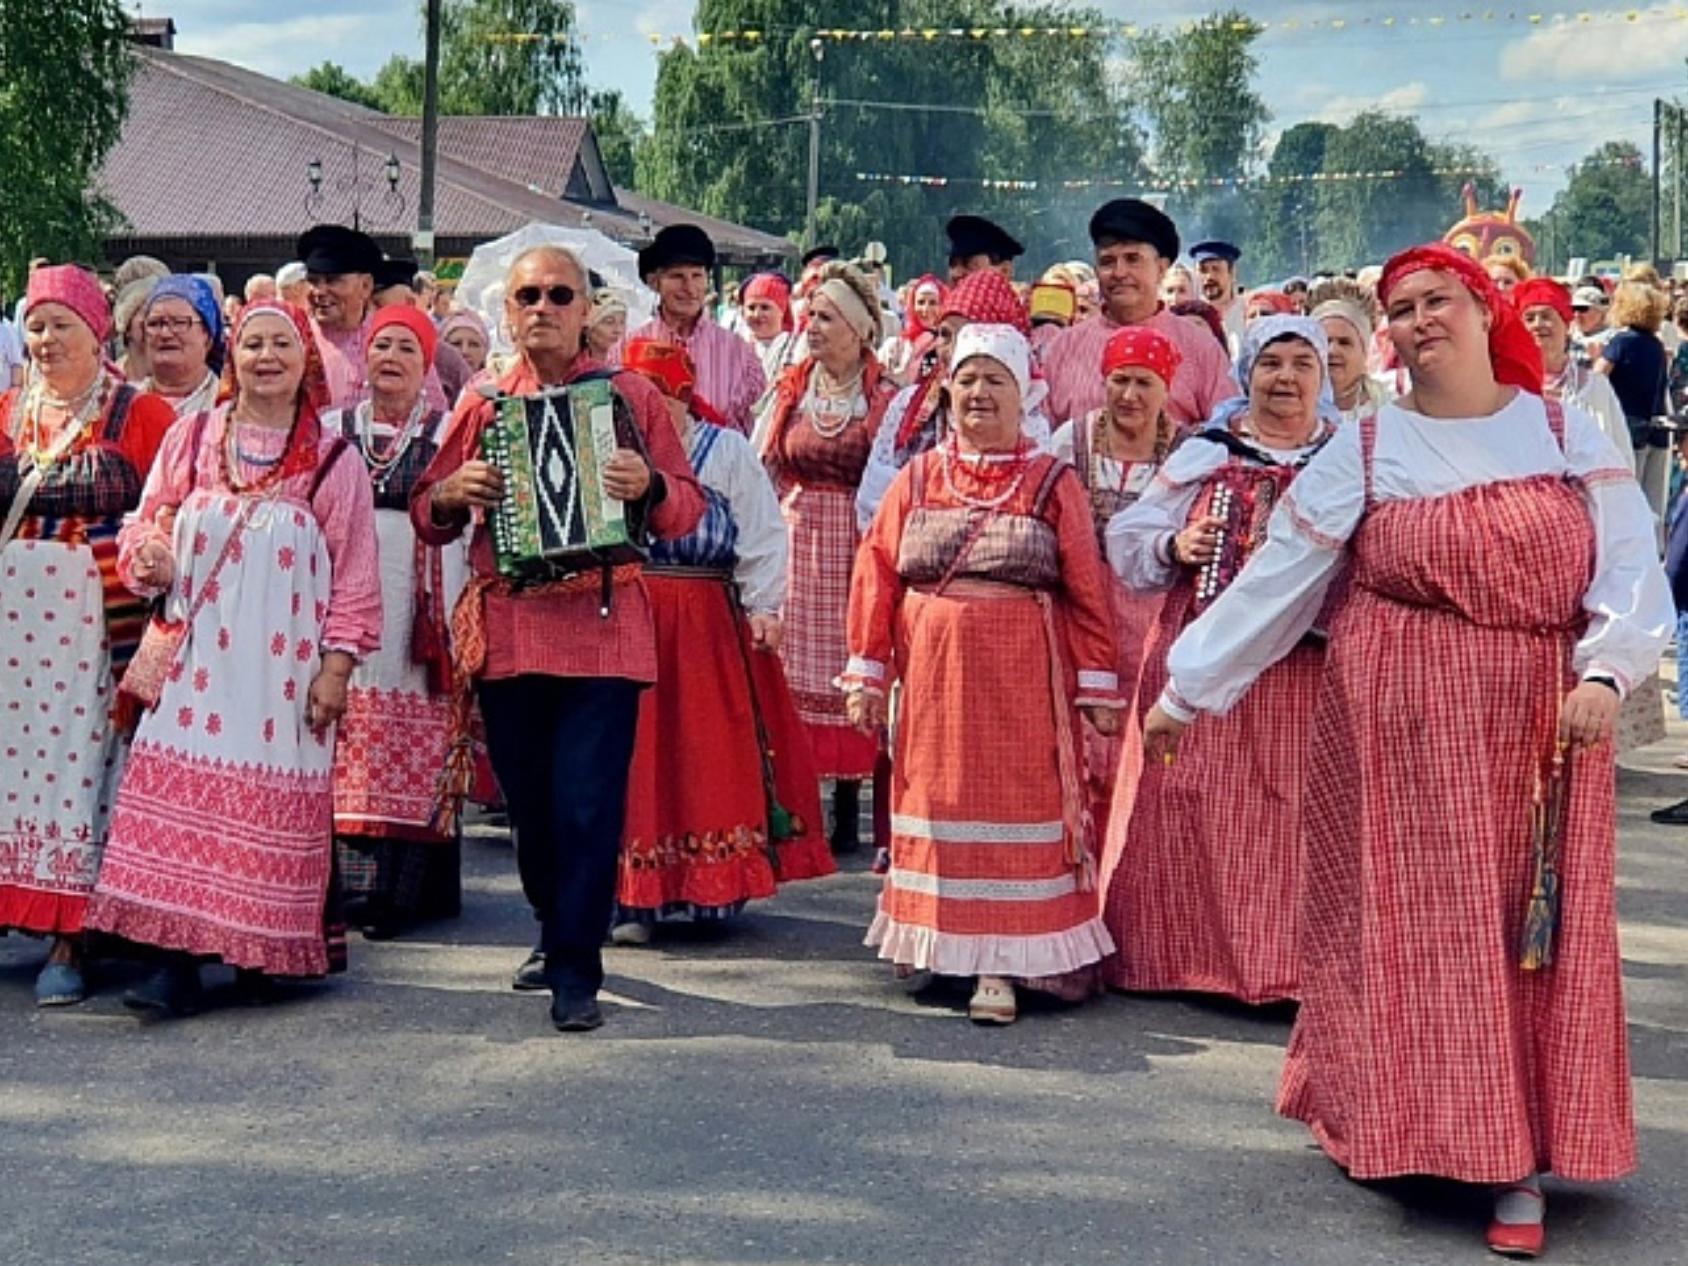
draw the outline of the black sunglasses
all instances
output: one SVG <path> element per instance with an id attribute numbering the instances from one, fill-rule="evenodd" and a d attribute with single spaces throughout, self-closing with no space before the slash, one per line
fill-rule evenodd
<path id="1" fill-rule="evenodd" d="M 568 285 L 559 284 L 546 287 L 531 285 L 518 288 L 512 293 L 516 303 L 523 308 L 532 308 L 538 306 L 542 299 L 547 300 L 554 307 L 566 307 L 572 304 L 577 296 L 577 291 Z"/>

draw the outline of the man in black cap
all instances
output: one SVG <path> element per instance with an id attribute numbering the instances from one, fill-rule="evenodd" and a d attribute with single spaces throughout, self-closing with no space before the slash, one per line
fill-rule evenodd
<path id="1" fill-rule="evenodd" d="M 1238 354 L 1245 325 L 1245 304 L 1240 300 L 1236 266 L 1241 256 L 1241 250 L 1231 243 L 1216 239 L 1198 243 L 1190 248 L 1190 256 L 1199 273 L 1201 297 L 1218 309 L 1222 316 L 1232 358 Z"/>
<path id="2" fill-rule="evenodd" d="M 1180 248 L 1175 223 L 1155 206 L 1137 199 L 1118 199 L 1105 204 L 1092 217 L 1089 228 L 1095 248 L 1095 263 L 1103 309 L 1063 332 L 1050 343 L 1044 359 L 1044 373 L 1050 384 L 1049 414 L 1055 425 L 1084 416 L 1105 403 L 1105 388 L 1101 368 L 1103 349 L 1114 333 L 1124 326 L 1145 326 L 1157 330 L 1177 347 L 1183 359 L 1168 392 L 1167 413 L 1176 425 L 1191 426 L 1208 419 L 1219 402 L 1238 394 L 1227 353 L 1205 328 L 1170 313 L 1159 299 L 1161 282 Z"/>
<path id="3" fill-rule="evenodd" d="M 944 228 L 949 241 L 948 260 L 949 281 L 953 284 L 969 274 L 993 268 L 1012 282 L 1014 271 L 1013 260 L 1024 254 L 1025 248 L 1018 240 L 992 221 L 976 215 L 965 214 L 952 217 Z"/>
<path id="4" fill-rule="evenodd" d="M 297 240 L 296 250 L 307 271 L 312 326 L 327 378 L 331 408 L 351 408 L 369 396 L 364 347 L 374 306 L 375 275 L 384 261 L 378 244 L 366 234 L 334 223 L 313 226 Z"/>
<path id="5" fill-rule="evenodd" d="M 658 315 L 626 336 L 624 344 L 640 337 L 681 346 L 689 352 L 697 373 L 697 392 L 717 408 L 731 425 L 748 436 L 753 424 L 752 410 L 767 384 L 760 360 L 751 345 L 715 322 L 707 312 L 711 276 L 716 260 L 715 247 L 705 231 L 691 223 L 665 226 L 638 255 L 639 275 L 658 296 Z"/>

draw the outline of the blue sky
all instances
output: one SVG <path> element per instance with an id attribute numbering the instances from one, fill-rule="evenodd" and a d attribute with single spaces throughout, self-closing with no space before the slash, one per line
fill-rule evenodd
<path id="1" fill-rule="evenodd" d="M 1518 21 L 1452 21 L 1435 28 L 1426 19 L 1482 8 L 1443 0 L 1329 3 L 1259 0 L 1239 6 L 1274 26 L 1256 45 L 1262 66 L 1259 86 L 1272 112 L 1271 133 L 1311 118 L 1343 122 L 1362 109 L 1379 106 L 1416 112 L 1430 135 L 1470 141 L 1496 155 L 1508 180 L 1524 189 L 1523 214 L 1540 214 L 1564 182 L 1564 168 L 1604 140 L 1629 138 L 1648 152 L 1652 95 L 1688 92 L 1688 26 L 1679 7 L 1640 11 L 1640 21 L 1611 21 L 1614 10 L 1598 10 L 1604 21 L 1534 26 Z M 359 75 L 370 75 L 394 52 L 420 55 L 416 0 L 147 0 L 142 11 L 176 18 L 179 50 L 230 60 L 281 77 L 331 58 Z M 688 0 L 586 0 L 578 6 L 589 80 L 620 87 L 647 116 L 657 63 L 648 36 L 690 32 L 693 4 Z M 1215 6 L 1179 0 L 1153 5 L 1096 0 L 1095 6 L 1118 21 L 1173 21 L 1199 15 Z M 1285 21 L 1379 18 L 1418 18 L 1420 26 L 1350 27 L 1345 31 L 1278 28 Z M 1546 15 L 1574 14 L 1578 9 L 1544 0 L 1530 9 Z M 934 100 L 941 99 L 942 76 L 934 76 Z"/>

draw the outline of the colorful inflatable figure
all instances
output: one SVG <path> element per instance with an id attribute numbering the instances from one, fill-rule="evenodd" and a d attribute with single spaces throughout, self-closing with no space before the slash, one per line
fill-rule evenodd
<path id="1" fill-rule="evenodd" d="M 1448 230 L 1444 237 L 1446 243 L 1480 261 L 1496 256 L 1521 258 L 1526 265 L 1533 264 L 1536 248 L 1533 238 L 1517 219 L 1523 190 L 1514 188 L 1504 212 L 1479 211 L 1474 184 L 1468 183 L 1464 186 L 1465 217 Z"/>

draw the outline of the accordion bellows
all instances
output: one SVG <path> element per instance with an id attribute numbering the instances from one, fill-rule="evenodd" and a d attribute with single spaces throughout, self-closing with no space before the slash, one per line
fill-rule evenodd
<path id="1" fill-rule="evenodd" d="M 494 417 L 481 436 L 482 457 L 503 475 L 506 497 L 487 514 L 498 573 L 517 583 L 537 583 L 596 568 L 644 560 L 646 536 L 642 503 L 624 503 L 608 495 L 603 488 L 602 469 L 618 447 L 642 448 L 628 407 L 606 379 L 595 379 L 527 396 L 499 396 L 494 402 Z"/>

